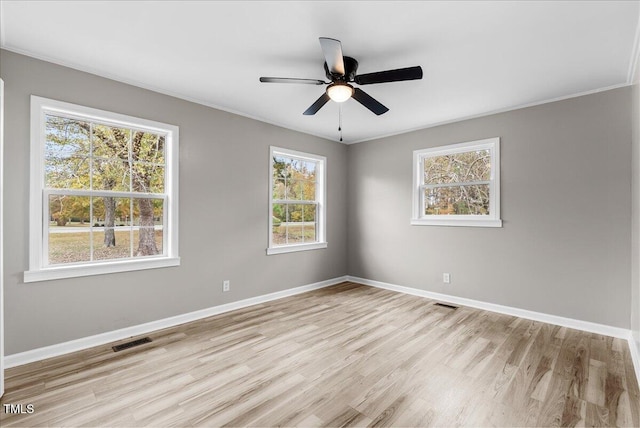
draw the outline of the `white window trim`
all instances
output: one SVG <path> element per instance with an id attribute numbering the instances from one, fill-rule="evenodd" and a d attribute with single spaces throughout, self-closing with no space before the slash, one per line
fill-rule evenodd
<path id="1" fill-rule="evenodd" d="M 45 98 L 31 95 L 31 142 L 29 232 L 29 270 L 24 272 L 24 283 L 32 282 L 156 268 L 180 266 L 178 252 L 178 166 L 179 162 L 178 139 L 179 128 L 176 126 Z M 49 113 L 58 114 L 70 117 L 140 130 L 166 134 L 165 173 L 165 197 L 167 201 L 163 224 L 168 227 L 162 255 L 133 259 L 121 259 L 110 261 L 88 262 L 60 265 L 46 265 L 45 244 L 47 240 L 44 220 L 48 215 L 45 211 L 44 197 L 49 193 L 44 186 L 45 115 Z M 117 192 L 105 192 L 112 196 L 117 196 Z"/>
<path id="2" fill-rule="evenodd" d="M 266 250 L 266 255 L 271 255 L 327 248 L 326 235 L 326 157 L 322 156 L 288 149 L 271 146 L 269 156 L 269 177 L 268 181 L 269 185 L 268 222 L 268 247 Z M 316 173 L 316 201 L 318 208 L 316 212 L 317 218 L 317 228 L 316 232 L 317 242 L 309 243 L 281 245 L 275 246 L 273 243 L 273 236 L 272 232 L 273 228 L 273 156 L 280 155 L 318 162 L 318 169 Z"/>
<path id="3" fill-rule="evenodd" d="M 413 151 L 413 197 L 411 225 L 461 226 L 480 227 L 502 227 L 502 221 L 500 217 L 500 137 L 492 138 L 456 144 Z M 486 150 L 489 149 L 491 154 L 491 176 L 489 181 L 490 207 L 490 215 L 485 216 L 473 215 L 424 215 L 422 212 L 424 204 L 423 200 L 424 196 L 421 189 L 424 171 L 423 162 L 425 158 L 465 152 L 476 150 Z"/>

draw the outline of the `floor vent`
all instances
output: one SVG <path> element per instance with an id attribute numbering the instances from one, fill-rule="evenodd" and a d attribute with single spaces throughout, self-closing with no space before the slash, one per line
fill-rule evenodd
<path id="1" fill-rule="evenodd" d="M 137 346 L 147 343 L 149 343 L 153 341 L 148 337 L 147 337 L 135 340 L 118 345 L 112 347 L 113 351 L 117 352 Z"/>
<path id="2" fill-rule="evenodd" d="M 458 307 L 458 306 L 451 305 L 443 303 L 438 303 L 440 302 L 434 304 L 434 305 L 450 309 L 454 310 L 459 308 Z"/>

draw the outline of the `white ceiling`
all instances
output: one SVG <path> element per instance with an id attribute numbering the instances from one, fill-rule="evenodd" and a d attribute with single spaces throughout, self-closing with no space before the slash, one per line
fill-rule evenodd
<path id="1" fill-rule="evenodd" d="M 417 65 L 424 69 L 424 80 L 371 85 L 361 88 L 387 106 L 391 111 L 378 117 L 352 99 L 342 105 L 344 142 L 352 143 L 526 105 L 631 83 L 640 8 L 637 1 L 590 1 L 404 2 L 394 1 L 314 2 L 100 1 L 0 1 L 0 47 L 172 95 L 306 133 L 337 140 L 338 105 L 331 101 L 314 116 L 301 115 L 323 92 L 322 86 L 259 83 L 259 76 L 293 77 L 325 80 L 319 36 L 341 39 L 344 54 L 358 59 L 360 74 Z"/>

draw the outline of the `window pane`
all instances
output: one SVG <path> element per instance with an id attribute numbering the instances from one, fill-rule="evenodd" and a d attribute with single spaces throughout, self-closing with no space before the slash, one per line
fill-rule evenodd
<path id="1" fill-rule="evenodd" d="M 288 204 L 287 217 L 287 243 L 292 244 L 298 243 L 302 243 L 304 239 L 303 205 L 293 204 Z"/>
<path id="2" fill-rule="evenodd" d="M 317 166 L 317 162 L 309 161 L 305 161 L 293 158 L 289 158 L 282 156 L 275 156 L 273 159 L 273 195 L 274 199 L 302 200 L 315 200 L 315 177 Z M 284 191 L 280 188 L 284 185 Z"/>
<path id="3" fill-rule="evenodd" d="M 90 127 L 88 123 L 74 119 L 46 115 L 45 121 L 45 157 L 44 161 L 45 171 L 45 186 L 51 188 L 63 188 L 84 189 L 89 188 L 89 171 L 88 158 L 90 154 L 89 131 Z"/>
<path id="4" fill-rule="evenodd" d="M 307 180 L 315 180 L 317 164 L 317 162 L 310 161 L 306 161 L 304 167 L 304 174 Z"/>
<path id="5" fill-rule="evenodd" d="M 49 264 L 76 263 L 90 260 L 90 238 L 89 197 L 82 197 L 66 195 L 49 195 L 49 212 L 48 233 L 49 245 L 48 252 Z"/>
<path id="6" fill-rule="evenodd" d="M 130 177 L 129 162 L 118 160 L 120 159 L 93 159 L 93 190 L 100 190 L 125 191 L 130 191 Z"/>
<path id="7" fill-rule="evenodd" d="M 315 201 L 316 197 L 316 185 L 315 181 L 314 181 L 308 180 L 310 181 L 305 181 L 301 182 L 302 192 L 302 199 L 304 200 L 311 201 Z"/>
<path id="8" fill-rule="evenodd" d="M 274 245 L 279 245 L 286 244 L 286 214 L 287 204 L 273 204 L 272 209 L 272 241 Z"/>
<path id="9" fill-rule="evenodd" d="M 435 184 L 456 183 L 480 181 L 489 181 L 491 176 L 490 151 L 489 149 L 441 156 L 427 157 L 424 158 L 424 184 Z"/>
<path id="10" fill-rule="evenodd" d="M 272 199 L 277 200 L 281 200 L 285 199 L 285 180 L 283 179 L 277 179 L 273 181 Z"/>
<path id="11" fill-rule="evenodd" d="M 297 159 L 292 158 L 288 160 L 289 162 L 289 167 L 292 174 L 294 174 L 299 177 L 299 176 L 303 174 L 303 172 L 305 169 L 305 162 Z"/>
<path id="12" fill-rule="evenodd" d="M 150 164 L 134 162 L 132 170 L 133 178 L 133 191 L 141 193 L 164 193 L 165 172 L 165 168 L 161 166 Z"/>
<path id="13" fill-rule="evenodd" d="M 141 161 L 158 164 L 164 164 L 164 157 L 165 137 L 153 133 L 138 131 L 134 131 L 132 139 L 132 159 L 135 161 Z"/>
<path id="14" fill-rule="evenodd" d="M 272 241 L 273 245 L 280 245 L 302 243 L 317 242 L 317 220 L 316 216 L 317 210 L 317 205 L 299 204 L 273 204 L 272 220 L 273 224 L 272 231 Z"/>
<path id="15" fill-rule="evenodd" d="M 128 160 L 129 156 L 129 143 L 131 132 L 129 129 L 120 128 L 97 124 L 94 124 L 92 137 L 93 149 L 93 157 L 114 158 L 119 158 L 122 160 Z"/>
<path id="16" fill-rule="evenodd" d="M 273 244 L 276 245 L 317 242 L 317 220 L 316 216 L 317 210 L 317 205 L 299 204 L 274 204 L 273 213 Z"/>
<path id="17" fill-rule="evenodd" d="M 289 159 L 287 159 L 281 156 L 273 156 L 273 180 L 281 179 L 285 179 L 289 173 L 288 168 Z"/>
<path id="18" fill-rule="evenodd" d="M 489 215 L 489 185 L 475 185 L 444 187 L 439 188 L 425 189 L 424 200 L 425 207 L 424 212 L 425 215 Z"/>
<path id="19" fill-rule="evenodd" d="M 89 131 L 90 127 L 87 122 L 69 118 L 65 118 L 49 115 L 45 115 L 45 158 L 85 157 L 90 155 Z"/>
<path id="20" fill-rule="evenodd" d="M 286 181 L 287 189 L 286 199 L 294 201 L 297 200 L 307 200 L 314 201 L 315 197 L 316 183 L 313 181 L 299 180 L 295 179 Z"/>
<path id="21" fill-rule="evenodd" d="M 129 228 L 116 227 L 112 234 L 109 228 L 102 228 L 94 229 L 93 235 L 94 243 L 94 247 L 93 260 L 107 260 L 129 258 L 131 257 L 131 242 L 130 237 L 131 233 Z M 116 244 L 115 246 L 106 247 L 103 241 L 111 239 L 115 240 Z"/>
<path id="22" fill-rule="evenodd" d="M 161 166 L 158 166 L 152 169 L 151 176 L 150 189 L 152 193 L 162 193 L 166 190 L 164 189 L 165 177 L 165 168 Z"/>
<path id="23" fill-rule="evenodd" d="M 133 253 L 135 257 L 142 256 L 158 255 L 163 253 L 163 229 L 164 199 L 149 199 L 139 198 L 133 200 L 134 215 L 134 232 Z"/>
<path id="24" fill-rule="evenodd" d="M 131 226 L 132 221 L 131 214 L 130 202 L 129 198 L 94 197 L 92 200 L 93 216 L 92 222 L 95 227 L 101 227 L 105 225 L 105 223 L 117 226 Z"/>
<path id="25" fill-rule="evenodd" d="M 49 157 L 45 159 L 45 187 L 61 189 L 89 189 L 90 183 L 89 159 L 77 157 Z"/>
<path id="26" fill-rule="evenodd" d="M 307 161 L 294 158 L 280 158 L 285 160 L 286 165 L 289 171 L 297 177 L 295 178 L 304 179 L 315 179 L 316 168 L 317 166 L 317 162 L 311 161 Z"/>
<path id="27" fill-rule="evenodd" d="M 317 222 L 316 218 L 317 206 L 315 205 L 303 205 L 303 224 L 304 228 L 303 232 L 304 238 L 304 242 L 317 242 L 316 233 Z"/>
<path id="28" fill-rule="evenodd" d="M 131 240 L 130 236 L 131 232 L 130 198 L 97 197 L 92 199 L 93 209 L 93 256 L 94 260 L 101 260 L 125 258 L 131 257 Z"/>
<path id="29" fill-rule="evenodd" d="M 291 179 L 286 181 L 287 188 L 287 192 L 286 199 L 291 200 L 303 200 L 303 190 L 301 181 L 295 179 Z"/>

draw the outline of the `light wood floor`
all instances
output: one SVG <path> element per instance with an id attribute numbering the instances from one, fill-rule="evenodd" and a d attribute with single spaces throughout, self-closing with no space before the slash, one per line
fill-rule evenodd
<path id="1" fill-rule="evenodd" d="M 640 426 L 640 394 L 628 348 L 623 340 L 464 307 L 453 310 L 432 305 L 434 301 L 350 283 L 344 284 L 224 314 L 151 334 L 152 343 L 117 353 L 105 346 L 7 370 L 5 403 L 33 404 L 36 412 L 30 415 L 7 415 L 0 409 L 2 426 L 369 426 Z"/>

